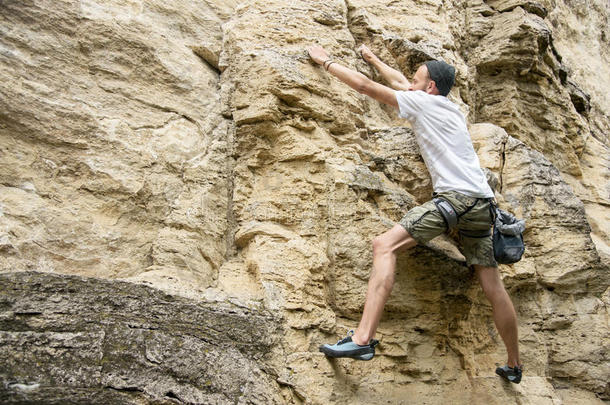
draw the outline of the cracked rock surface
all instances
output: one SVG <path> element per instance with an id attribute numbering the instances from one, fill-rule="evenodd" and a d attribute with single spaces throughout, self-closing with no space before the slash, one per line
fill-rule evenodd
<path id="1" fill-rule="evenodd" d="M 158 403 L 236 403 L 244 402 L 280 403 L 276 381 L 260 368 L 275 341 L 280 324 L 271 314 L 226 303 L 196 302 L 132 283 L 37 272 L 7 273 L 0 275 L 0 303 L 2 310 L 0 338 L 3 366 L 0 374 L 3 384 L 0 399 L 1 403 L 139 403 L 151 401 Z"/>
<path id="2" fill-rule="evenodd" d="M 0 1 L 0 365 L 0 403 L 94 403 L 491 404 L 601 404 L 610 399 L 610 334 L 608 326 L 610 266 L 610 63 L 607 3 L 602 0 L 584 2 L 511 0 L 424 1 L 362 0 L 209 0 L 196 2 L 65 0 Z M 318 350 L 318 344 L 333 342 L 358 323 L 372 265 L 372 238 L 388 229 L 411 208 L 428 200 L 433 189 L 411 128 L 393 110 L 356 93 L 310 61 L 304 50 L 314 42 L 324 46 L 335 60 L 381 82 L 382 78 L 355 51 L 362 42 L 409 79 L 422 62 L 439 57 L 454 65 L 458 73 L 450 98 L 466 115 L 475 149 L 500 206 L 527 220 L 524 260 L 499 269 L 518 313 L 521 353 L 526 369 L 521 385 L 506 386 L 492 371 L 505 361 L 504 346 L 494 326 L 490 307 L 453 239 L 445 235 L 398 257 L 396 282 L 378 331 L 378 353 L 373 361 L 327 360 Z"/>

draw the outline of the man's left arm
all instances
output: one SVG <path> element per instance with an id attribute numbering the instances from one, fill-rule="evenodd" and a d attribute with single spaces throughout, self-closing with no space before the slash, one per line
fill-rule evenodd
<path id="1" fill-rule="evenodd" d="M 371 97 L 378 101 L 392 106 L 398 109 L 398 104 L 394 90 L 388 87 L 368 79 L 365 75 L 341 65 L 336 62 L 331 60 L 327 52 L 321 46 L 313 46 L 308 49 L 310 57 L 317 63 L 323 66 L 327 71 L 352 88 L 360 93 Z"/>

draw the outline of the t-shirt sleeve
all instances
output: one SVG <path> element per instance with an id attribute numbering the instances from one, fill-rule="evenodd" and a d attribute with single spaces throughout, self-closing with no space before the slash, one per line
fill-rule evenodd
<path id="1" fill-rule="evenodd" d="M 418 114 L 422 111 L 423 107 L 427 100 L 425 92 L 421 91 L 396 91 L 396 97 L 399 108 L 399 116 L 406 119 L 410 121 L 415 121 Z"/>

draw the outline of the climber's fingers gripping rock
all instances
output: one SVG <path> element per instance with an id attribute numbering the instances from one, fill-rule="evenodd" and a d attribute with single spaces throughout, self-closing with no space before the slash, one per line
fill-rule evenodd
<path id="1" fill-rule="evenodd" d="M 369 63 L 373 62 L 377 57 L 376 56 L 366 45 L 361 45 L 358 49 L 358 51 L 364 60 Z"/>
<path id="2" fill-rule="evenodd" d="M 322 47 L 318 45 L 313 45 L 315 46 L 310 46 L 308 49 L 309 56 L 317 63 L 321 65 L 322 64 L 327 60 L 330 58 L 329 53 Z"/>

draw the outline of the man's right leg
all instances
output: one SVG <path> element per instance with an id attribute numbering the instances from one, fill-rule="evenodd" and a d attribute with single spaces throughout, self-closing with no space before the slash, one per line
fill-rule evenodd
<path id="1" fill-rule="evenodd" d="M 519 356 L 518 339 L 518 330 L 516 312 L 509 296 L 505 289 L 497 267 L 474 265 L 476 275 L 487 298 L 491 302 L 494 322 L 507 350 L 508 359 L 507 364 L 510 368 L 521 365 Z"/>
<path id="2" fill-rule="evenodd" d="M 359 325 L 356 331 L 351 333 L 334 345 L 327 344 L 320 346 L 320 351 L 331 357 L 349 357 L 361 360 L 371 360 L 375 353 L 375 347 L 378 342 L 373 339 L 378 326 L 386 303 L 393 287 L 397 253 L 403 250 L 414 247 L 419 242 L 423 243 L 441 234 L 445 229 L 445 222 L 432 200 L 415 207 L 408 211 L 398 224 L 388 231 L 373 240 L 373 268 L 369 280 L 363 314 Z"/>
<path id="3" fill-rule="evenodd" d="M 402 225 L 396 224 L 393 228 L 374 239 L 373 244 L 373 269 L 369 280 L 363 314 L 358 327 L 352 337 L 352 341 L 357 344 L 362 345 L 367 344 L 374 336 L 378 326 L 386 303 L 393 287 L 396 264 L 396 255 L 401 251 L 414 247 L 417 243 L 413 237 L 408 233 Z"/>

